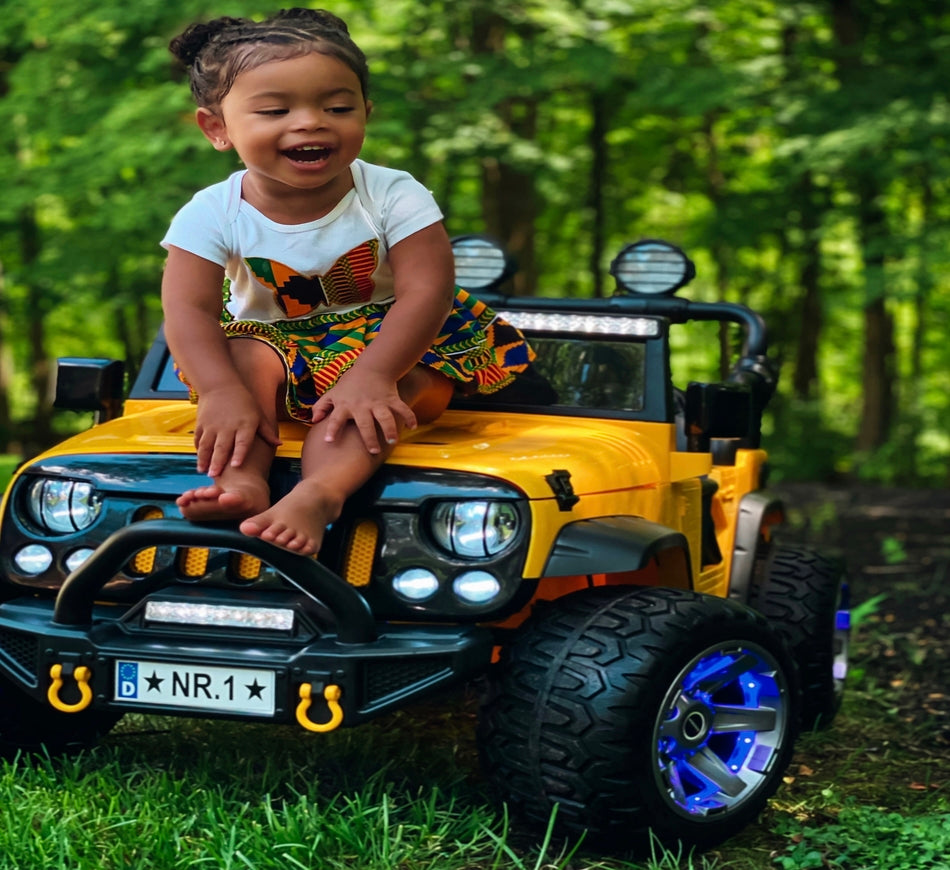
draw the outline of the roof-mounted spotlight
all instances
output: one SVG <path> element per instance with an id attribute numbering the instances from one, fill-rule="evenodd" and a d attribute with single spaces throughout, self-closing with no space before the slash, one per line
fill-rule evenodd
<path id="1" fill-rule="evenodd" d="M 666 241 L 655 239 L 645 239 L 625 246 L 611 263 L 610 274 L 616 279 L 618 295 L 638 295 L 661 296 L 672 295 L 675 291 L 688 283 L 696 274 L 695 265 L 680 248 Z"/>
<path id="2" fill-rule="evenodd" d="M 475 292 L 491 290 L 500 285 L 516 271 L 516 265 L 497 241 L 487 236 L 478 235 L 455 236 L 451 241 L 455 262 L 455 276 L 456 284 L 463 289 Z"/>

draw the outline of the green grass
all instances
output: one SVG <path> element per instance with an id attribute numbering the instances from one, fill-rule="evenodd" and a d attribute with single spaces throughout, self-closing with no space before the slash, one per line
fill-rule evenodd
<path id="1" fill-rule="evenodd" d="M 651 858 L 636 862 L 588 855 L 576 845 L 549 838 L 537 846 L 488 803 L 475 763 L 471 700 L 459 696 L 450 709 L 433 706 L 354 729 L 322 736 L 307 734 L 299 728 L 128 716 L 97 749 L 66 760 L 16 758 L 0 765 L 0 869 L 70 868 L 170 870 L 174 868 L 300 868 L 378 870 L 633 870 L 719 870 L 723 868 L 890 870 L 950 867 L 950 798 L 946 786 L 946 770 L 926 748 L 926 728 L 901 733 L 881 693 L 856 686 L 832 731 L 803 737 L 785 784 L 760 821 L 730 842 L 706 854 L 669 854 L 656 847 Z"/>
<path id="2" fill-rule="evenodd" d="M 659 851 L 646 863 L 581 858 L 574 845 L 549 840 L 539 845 L 521 847 L 504 814 L 489 807 L 466 758 L 471 747 L 459 745 L 454 737 L 464 713 L 439 719 L 396 715 L 394 727 L 379 723 L 318 738 L 299 729 L 131 716 L 97 749 L 67 760 L 17 758 L 0 766 L 0 868 L 117 868 L 281 868 L 437 870 L 648 867 L 659 870 L 689 867 L 704 870 L 715 865 L 703 857 L 682 859 Z"/>

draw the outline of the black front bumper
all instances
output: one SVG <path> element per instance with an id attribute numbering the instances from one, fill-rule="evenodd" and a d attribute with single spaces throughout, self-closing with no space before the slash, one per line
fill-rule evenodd
<path id="1" fill-rule="evenodd" d="M 0 675 L 37 700 L 67 711 L 90 709 L 247 719 L 249 715 L 212 704 L 206 709 L 180 704 L 147 704 L 121 695 L 117 670 L 120 662 L 150 662 L 187 669 L 244 668 L 274 672 L 274 707 L 264 718 L 278 722 L 326 720 L 323 691 L 337 686 L 343 725 L 355 725 L 482 672 L 491 660 L 491 631 L 477 626 L 429 626 L 377 623 L 360 592 L 315 560 L 290 553 L 231 529 L 168 519 L 136 523 L 114 534 L 76 571 L 67 578 L 55 600 L 23 597 L 0 604 Z M 190 546 L 244 552 L 261 559 L 286 580 L 286 592 L 257 593 L 252 586 L 242 590 L 180 586 L 172 582 L 152 589 L 132 606 L 95 604 L 97 593 L 137 551 L 158 545 Z M 293 631 L 151 623 L 144 615 L 149 600 L 252 607 L 281 606 L 296 613 Z M 313 711 L 300 714 L 302 694 L 312 692 Z"/>

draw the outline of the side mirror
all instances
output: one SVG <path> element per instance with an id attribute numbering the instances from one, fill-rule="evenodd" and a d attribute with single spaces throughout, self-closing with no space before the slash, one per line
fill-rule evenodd
<path id="1" fill-rule="evenodd" d="M 687 450 L 693 452 L 705 452 L 710 450 L 712 439 L 747 439 L 751 434 L 753 418 L 753 399 L 751 390 L 746 385 L 715 383 L 711 384 L 692 382 L 687 387 L 685 401 L 685 424 L 687 440 Z"/>
<path id="2" fill-rule="evenodd" d="M 124 365 L 120 360 L 85 358 L 62 358 L 57 361 L 56 389 L 53 405 L 59 409 L 96 412 L 98 423 L 120 416 L 124 381 Z"/>

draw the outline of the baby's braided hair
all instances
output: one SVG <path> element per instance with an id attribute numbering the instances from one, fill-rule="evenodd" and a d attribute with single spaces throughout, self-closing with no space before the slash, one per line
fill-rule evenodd
<path id="1" fill-rule="evenodd" d="M 369 73 L 365 55 L 353 41 L 343 20 L 328 11 L 295 8 L 281 11 L 260 22 L 245 18 L 221 17 L 208 22 L 194 24 L 170 41 L 169 50 L 188 68 L 192 93 L 197 104 L 203 107 L 217 107 L 227 94 L 239 74 L 271 61 L 296 57 L 314 51 L 337 58 L 353 71 L 360 81 L 363 97 L 367 97 Z"/>

